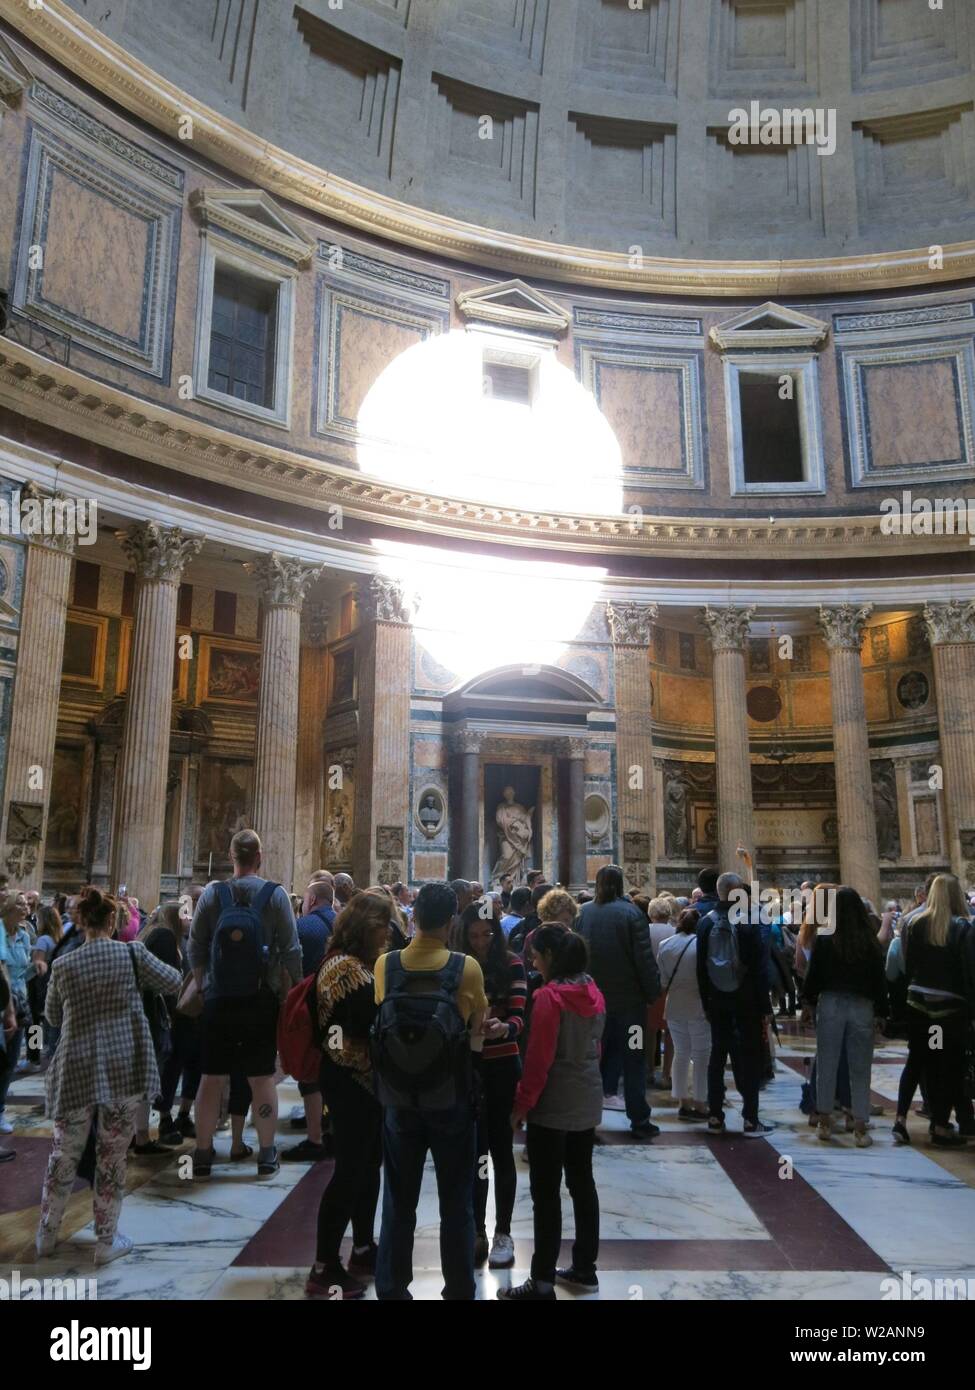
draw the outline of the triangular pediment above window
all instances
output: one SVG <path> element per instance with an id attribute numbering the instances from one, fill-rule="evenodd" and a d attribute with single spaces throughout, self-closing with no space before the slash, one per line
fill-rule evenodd
<path id="1" fill-rule="evenodd" d="M 5 42 L 0 39 L 0 106 L 12 107 L 18 104 L 30 81 L 29 74 Z"/>
<path id="2" fill-rule="evenodd" d="M 315 251 L 315 244 L 308 240 L 300 223 L 279 207 L 271 197 L 261 190 L 198 189 L 190 195 L 190 204 L 204 225 L 217 227 L 264 249 L 285 257 L 301 267 L 309 264 Z"/>
<path id="3" fill-rule="evenodd" d="M 456 299 L 458 311 L 466 320 L 555 336 L 566 332 L 570 323 L 570 315 L 553 300 L 519 280 L 515 279 L 504 283 L 461 293 Z"/>
<path id="4" fill-rule="evenodd" d="M 828 323 L 768 301 L 762 305 L 748 309 L 711 328 L 711 340 L 722 350 L 750 349 L 819 348 L 824 344 L 829 332 Z"/>

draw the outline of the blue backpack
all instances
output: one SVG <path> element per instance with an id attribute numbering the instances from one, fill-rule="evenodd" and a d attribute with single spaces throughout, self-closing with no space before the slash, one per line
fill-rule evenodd
<path id="1" fill-rule="evenodd" d="M 730 921 L 727 915 L 718 913 L 715 917 L 707 942 L 706 967 L 711 984 L 721 993 L 734 993 L 740 988 L 746 972 L 740 957 L 737 926 Z"/>
<path id="2" fill-rule="evenodd" d="M 211 942 L 208 992 L 211 997 L 230 998 L 248 997 L 258 994 L 265 983 L 269 954 L 262 922 L 264 912 L 279 884 L 266 881 L 250 902 L 244 903 L 236 899 L 230 883 L 224 881 L 216 884 L 220 912 Z"/>

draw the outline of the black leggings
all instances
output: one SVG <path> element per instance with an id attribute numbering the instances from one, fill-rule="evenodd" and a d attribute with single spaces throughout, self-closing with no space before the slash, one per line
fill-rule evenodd
<path id="1" fill-rule="evenodd" d="M 952 1108 L 962 1098 L 968 1024 L 967 1012 L 963 1007 L 943 1017 L 935 1017 L 908 1005 L 908 1067 L 913 1068 L 922 1081 L 932 1124 L 940 1128 L 948 1125 Z M 933 1027 L 940 1027 L 940 1047 L 931 1047 Z"/>
<path id="2" fill-rule="evenodd" d="M 477 1115 L 477 1149 L 473 1197 L 476 1232 L 485 1233 L 489 1183 L 486 1170 L 486 1157 L 490 1156 L 495 1186 L 495 1233 L 509 1235 L 517 1185 L 511 1118 L 515 1093 L 521 1072 L 520 1058 L 516 1056 L 482 1061 L 479 1071 L 482 1082 L 482 1096 Z"/>
<path id="3" fill-rule="evenodd" d="M 316 1260 L 332 1271 L 340 1264 L 340 1246 L 351 1219 L 354 1246 L 363 1247 L 373 1242 L 375 1217 L 379 1194 L 382 1157 L 382 1109 L 374 1096 L 336 1064 L 323 1057 L 321 1072 L 321 1090 L 330 1115 L 335 1164 L 333 1174 L 322 1196 L 318 1217 Z"/>
<path id="4" fill-rule="evenodd" d="M 171 1036 L 172 1046 L 171 1051 L 160 1071 L 161 1082 L 158 1108 L 162 1114 L 170 1114 L 175 1100 L 177 1087 L 181 1081 L 181 1099 L 186 1101 L 195 1099 L 200 1081 L 200 1025 L 198 1019 L 191 1019 L 177 1013 L 173 1019 Z"/>
<path id="5" fill-rule="evenodd" d="M 531 1266 L 532 1279 L 553 1283 L 561 1246 L 562 1230 L 561 1186 L 563 1170 L 573 1206 L 575 1237 L 572 1253 L 572 1266 L 579 1274 L 595 1271 L 599 1242 L 599 1202 L 592 1171 L 592 1156 L 595 1131 L 560 1131 L 528 1123 L 526 1130 L 534 1224 L 534 1249 Z"/>

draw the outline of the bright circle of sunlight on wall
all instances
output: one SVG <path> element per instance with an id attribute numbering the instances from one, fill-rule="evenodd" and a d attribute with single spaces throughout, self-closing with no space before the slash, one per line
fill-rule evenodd
<path id="1" fill-rule="evenodd" d="M 365 397 L 358 416 L 358 459 L 362 471 L 396 485 L 517 510 L 619 515 L 622 508 L 621 452 L 615 435 L 593 398 L 549 347 L 503 334 L 458 330 L 424 341 L 406 350 L 384 369 Z"/>
<path id="2" fill-rule="evenodd" d="M 402 582 L 406 597 L 417 601 L 414 625 L 417 642 L 459 683 L 500 664 L 556 665 L 569 642 L 578 636 L 594 604 L 599 600 L 606 569 L 524 560 L 510 561 L 386 541 L 373 543 L 382 557 L 381 572 Z"/>

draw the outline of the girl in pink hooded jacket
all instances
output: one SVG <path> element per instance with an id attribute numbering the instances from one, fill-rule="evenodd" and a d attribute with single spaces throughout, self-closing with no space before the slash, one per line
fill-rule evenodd
<path id="1" fill-rule="evenodd" d="M 526 1138 L 534 1219 L 534 1249 L 530 1278 L 522 1285 L 498 1291 L 498 1298 L 507 1301 L 554 1301 L 556 1278 L 580 1290 L 597 1291 L 596 1261 L 599 1241 L 599 1205 L 591 1164 L 596 1125 L 601 1121 L 603 1101 L 599 1059 L 606 1005 L 600 991 L 586 971 L 589 951 L 583 938 L 564 926 L 546 925 L 534 932 L 532 947 L 536 967 L 545 982 L 534 996 L 524 1071 L 516 1093 L 511 1123 L 516 1130 L 527 1120 Z M 573 1205 L 575 1232 L 572 1266 L 555 1269 L 562 1236 L 561 1187 L 563 1172 Z"/>

